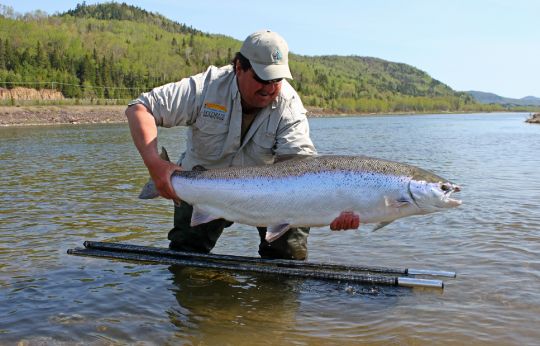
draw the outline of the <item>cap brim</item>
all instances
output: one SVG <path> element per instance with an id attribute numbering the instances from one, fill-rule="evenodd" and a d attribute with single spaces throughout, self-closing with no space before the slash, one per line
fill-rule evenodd
<path id="1" fill-rule="evenodd" d="M 268 65 L 264 64 L 250 63 L 253 69 L 258 77 L 264 80 L 271 80 L 278 79 L 282 78 L 293 79 L 289 68 L 287 64 L 274 64 Z"/>

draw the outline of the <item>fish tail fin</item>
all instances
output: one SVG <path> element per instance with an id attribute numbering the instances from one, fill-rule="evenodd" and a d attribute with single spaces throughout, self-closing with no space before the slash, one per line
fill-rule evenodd
<path id="1" fill-rule="evenodd" d="M 138 197 L 140 199 L 151 199 L 156 198 L 160 196 L 155 185 L 154 181 L 150 178 L 147 182 L 143 187 Z M 164 146 L 161 149 L 160 158 L 166 161 L 170 161 L 167 151 Z"/>
<path id="2" fill-rule="evenodd" d="M 143 187 L 138 197 L 140 199 L 153 199 L 159 197 L 159 194 L 155 185 L 154 181 L 150 178 L 148 181 Z"/>

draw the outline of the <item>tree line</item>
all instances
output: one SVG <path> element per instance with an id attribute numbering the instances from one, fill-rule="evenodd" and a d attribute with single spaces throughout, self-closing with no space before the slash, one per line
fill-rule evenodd
<path id="1" fill-rule="evenodd" d="M 229 63 L 241 44 L 238 40 L 222 35 L 205 33 L 133 6 L 115 3 L 87 5 L 83 2 L 65 13 L 49 16 L 40 11 L 22 16 L 4 8 L 0 13 L 0 87 L 9 88 L 20 86 L 35 88 L 53 88 L 62 92 L 66 98 L 101 99 L 130 99 L 157 86 L 204 71 L 210 65 L 222 66 Z M 412 66 L 369 57 L 347 56 L 327 56 L 311 57 L 291 54 L 290 61 L 293 78 L 292 83 L 302 97 L 306 106 L 342 112 L 410 112 L 486 110 L 496 110 L 501 108 L 477 104 L 470 95 L 456 91 Z"/>
<path id="2" fill-rule="evenodd" d="M 29 48 L 22 50 L 17 50 L 9 39 L 0 40 L 0 87 L 11 88 L 17 86 L 23 86 L 37 89 L 48 88 L 59 90 L 66 98 L 76 98 L 95 99 L 99 98 L 116 99 L 125 99 L 130 98 L 153 85 L 165 82 L 163 76 L 137 73 L 126 71 L 116 64 L 113 56 L 99 55 L 95 49 L 91 54 L 79 56 L 68 56 L 62 49 L 54 48 L 50 50 L 45 49 L 43 44 L 39 40 L 33 49 Z"/>

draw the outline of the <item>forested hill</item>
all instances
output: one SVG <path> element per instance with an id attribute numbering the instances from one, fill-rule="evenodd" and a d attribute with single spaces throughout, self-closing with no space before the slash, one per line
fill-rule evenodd
<path id="1" fill-rule="evenodd" d="M 0 87 L 9 88 L 20 86 L 35 88 L 56 88 L 67 97 L 88 99 L 103 98 L 126 100 L 152 88 L 205 70 L 209 64 L 220 66 L 229 63 L 235 52 L 239 50 L 241 41 L 222 35 L 205 33 L 184 24 L 174 22 L 161 15 L 124 4 L 112 3 L 93 5 L 82 3 L 62 14 L 48 15 L 41 11 L 19 15 L 3 5 L 0 15 Z M 457 92 L 418 69 L 406 64 L 391 62 L 376 58 L 353 56 L 303 56 L 291 54 L 290 63 L 294 79 L 292 83 L 299 92 L 307 106 L 346 112 L 441 111 L 477 110 L 479 105 L 466 93 Z"/>
<path id="2" fill-rule="evenodd" d="M 156 25 L 169 32 L 174 33 L 183 33 L 202 34 L 202 32 L 186 25 L 172 21 L 161 15 L 161 14 L 149 12 L 143 9 L 123 3 L 122 4 L 112 3 L 89 6 L 87 6 L 84 1 L 82 4 L 78 4 L 75 9 L 69 10 L 62 15 L 65 16 L 69 16 L 91 18 L 106 20 L 127 20 L 147 23 Z"/>

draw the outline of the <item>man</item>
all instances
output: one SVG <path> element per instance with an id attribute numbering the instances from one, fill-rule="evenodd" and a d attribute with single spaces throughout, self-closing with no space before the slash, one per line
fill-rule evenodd
<path id="1" fill-rule="evenodd" d="M 264 30 L 248 36 L 231 65 L 219 68 L 211 66 L 203 73 L 153 89 L 130 103 L 126 112 L 133 140 L 161 196 L 175 201 L 174 228 L 169 232 L 170 248 L 183 251 L 210 252 L 225 227 L 231 226 L 231 222 L 221 219 L 190 228 L 192 207 L 178 198 L 170 183 L 171 174 L 177 170 L 189 170 L 198 165 L 208 169 L 223 167 L 271 164 L 277 161 L 297 156 L 317 154 L 309 135 L 309 127 L 305 110 L 298 95 L 286 79 L 292 79 L 288 64 L 288 46 L 284 39 L 275 32 Z M 260 240 L 259 255 L 268 258 L 305 259 L 307 255 L 307 244 L 308 228 L 293 228 L 272 243 L 265 242 L 266 228 L 259 227 Z M 189 126 L 187 149 L 176 165 L 160 158 L 157 147 L 157 127 Z M 343 229 L 358 228 L 359 223 L 358 216 L 345 212 L 332 223 L 331 229 Z"/>

